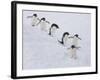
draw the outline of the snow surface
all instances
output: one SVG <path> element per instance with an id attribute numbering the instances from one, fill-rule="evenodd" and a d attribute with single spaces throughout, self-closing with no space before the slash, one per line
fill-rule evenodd
<path id="1" fill-rule="evenodd" d="M 62 68 L 73 67 L 77 67 L 90 66 L 91 64 L 91 30 L 91 14 L 73 13 L 62 13 L 52 12 L 48 12 L 32 11 L 24 10 L 23 13 L 23 69 L 39 69 L 56 68 Z M 75 33 L 79 34 L 79 35 L 82 40 L 81 39 L 79 46 L 82 47 L 78 50 L 77 51 L 77 59 L 73 59 L 69 57 L 68 51 L 67 48 L 62 45 L 58 43 L 57 39 L 61 40 L 62 35 L 64 32 L 68 32 L 72 35 L 77 34 Z M 54 37 L 49 36 L 47 33 L 40 30 L 40 26 L 38 26 L 32 27 L 31 23 L 32 19 L 26 17 L 32 15 L 34 13 L 36 13 L 37 14 L 39 18 L 45 17 L 49 22 L 58 24 L 60 28 L 56 36 Z"/>

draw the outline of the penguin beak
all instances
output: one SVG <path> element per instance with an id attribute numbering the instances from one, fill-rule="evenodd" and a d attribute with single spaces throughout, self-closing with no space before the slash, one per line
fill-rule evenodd
<path id="1" fill-rule="evenodd" d="M 82 40 L 79 36 L 78 38 L 81 40 Z"/>

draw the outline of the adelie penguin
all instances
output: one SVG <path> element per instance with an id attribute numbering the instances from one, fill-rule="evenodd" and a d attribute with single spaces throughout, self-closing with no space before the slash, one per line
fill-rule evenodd
<path id="1" fill-rule="evenodd" d="M 66 46 L 68 42 L 67 43 L 68 39 L 68 38 L 70 34 L 68 32 L 64 32 L 62 38 L 62 40 L 60 42 L 58 39 L 58 42 L 65 46 Z"/>
<path id="2" fill-rule="evenodd" d="M 59 26 L 57 24 L 53 23 L 50 28 L 49 31 L 49 35 L 51 36 L 55 36 L 55 34 L 57 30 L 58 28 L 59 30 Z"/>
<path id="3" fill-rule="evenodd" d="M 42 31 L 46 31 L 47 33 L 49 26 L 50 22 L 46 20 L 47 19 L 43 17 L 43 19 L 42 17 L 39 23 L 40 27 Z"/>
<path id="4" fill-rule="evenodd" d="M 41 21 L 40 20 L 37 15 L 38 14 L 34 14 L 31 16 L 26 17 L 28 18 L 32 18 L 32 25 L 33 27 L 39 25 L 37 24 Z"/>
<path id="5" fill-rule="evenodd" d="M 68 37 L 73 39 L 72 42 L 73 45 L 78 46 L 79 39 L 80 41 L 81 39 L 78 34 L 76 34 L 72 37 Z"/>
<path id="6" fill-rule="evenodd" d="M 71 45 L 70 49 L 69 47 L 68 50 L 71 57 L 72 58 L 77 59 L 77 50 L 81 47 L 76 47 L 75 45 Z"/>

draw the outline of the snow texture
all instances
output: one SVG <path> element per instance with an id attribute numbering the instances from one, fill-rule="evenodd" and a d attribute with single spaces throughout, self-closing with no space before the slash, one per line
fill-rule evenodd
<path id="1" fill-rule="evenodd" d="M 52 12 L 36 11 L 32 11 L 24 10 L 23 13 L 23 56 L 23 69 L 39 69 L 56 68 L 62 68 L 75 67 L 79 67 L 90 66 L 91 64 L 91 14 L 85 13 L 75 13 L 67 12 L 69 13 L 57 12 Z M 78 50 L 77 51 L 77 59 L 73 59 L 69 57 L 70 54 L 68 52 L 67 47 L 64 46 L 60 44 L 56 39 L 61 40 L 62 36 L 64 32 L 68 32 L 72 35 L 76 34 L 77 33 L 82 40 L 80 40 L 79 46 L 82 47 Z M 40 26 L 37 26 L 33 27 L 31 23 L 32 22 L 32 18 L 27 18 L 27 16 L 30 16 L 34 14 L 35 13 L 37 14 L 39 18 L 45 17 L 47 21 L 49 21 L 52 25 L 52 23 L 56 23 L 60 28 L 57 32 L 57 33 L 58 34 L 53 37 L 49 35 L 46 32 L 42 31 L 41 32 Z"/>

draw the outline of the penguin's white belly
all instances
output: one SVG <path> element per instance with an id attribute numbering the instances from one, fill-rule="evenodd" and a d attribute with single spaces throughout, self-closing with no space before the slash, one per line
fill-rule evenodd
<path id="1" fill-rule="evenodd" d="M 40 26 L 42 31 L 46 31 L 47 32 L 48 31 L 48 27 L 47 23 L 43 22 L 39 24 L 41 25 Z"/>
<path id="2" fill-rule="evenodd" d="M 51 29 L 51 35 L 53 36 L 57 35 L 54 33 L 56 33 L 56 29 Z"/>
<path id="3" fill-rule="evenodd" d="M 76 54 L 76 49 L 71 49 L 70 52 L 72 54 Z"/>
<path id="4" fill-rule="evenodd" d="M 51 31 L 51 33 L 57 42 L 59 42 L 57 41 L 61 39 L 60 35 L 59 37 L 60 32 L 59 29 L 56 29 L 56 31 L 54 31 L 53 35 Z"/>
<path id="5" fill-rule="evenodd" d="M 32 26 L 36 26 L 39 22 L 40 21 L 36 18 L 33 18 L 32 21 Z"/>
<path id="6" fill-rule="evenodd" d="M 75 38 L 73 40 L 73 44 L 72 42 L 73 45 L 78 46 L 78 40 L 79 39 Z"/>
<path id="7" fill-rule="evenodd" d="M 32 18 L 32 25 L 35 26 L 37 21 L 37 18 Z"/>
<path id="8" fill-rule="evenodd" d="M 68 38 L 68 46 L 71 47 L 69 46 L 73 45 L 73 39 L 72 38 Z"/>
<path id="9" fill-rule="evenodd" d="M 69 54 L 71 58 L 76 58 L 76 49 L 73 49 L 71 48 L 68 53 Z"/>
<path id="10" fill-rule="evenodd" d="M 63 40 L 65 46 L 68 46 L 68 37 L 65 37 Z"/>

